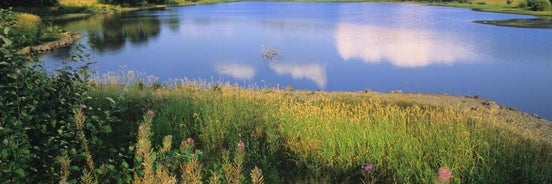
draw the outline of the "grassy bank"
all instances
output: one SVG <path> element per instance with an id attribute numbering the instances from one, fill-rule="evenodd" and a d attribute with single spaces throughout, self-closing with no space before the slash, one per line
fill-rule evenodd
<path id="1" fill-rule="evenodd" d="M 526 5 L 520 7 L 520 4 L 526 3 L 526 0 L 473 0 L 451 1 L 407 1 L 385 0 L 285 0 L 283 1 L 304 2 L 392 2 L 390 3 L 397 2 L 404 3 L 404 2 L 430 5 L 441 6 L 446 6 L 472 9 L 476 11 L 481 11 L 502 13 L 523 14 L 527 15 L 544 16 L 552 16 L 552 9 L 542 10 L 538 11 L 530 10 Z"/>
<path id="2" fill-rule="evenodd" d="M 143 4 L 139 6 L 119 5 L 98 3 L 98 0 L 59 0 L 59 4 L 51 7 L 15 7 L 14 11 L 30 13 L 37 15 L 47 21 L 60 20 L 77 19 L 86 17 L 95 14 L 125 12 L 134 11 L 152 8 L 158 8 L 168 6 L 181 5 L 179 6 L 188 5 L 205 4 L 229 2 L 233 2 L 235 0 L 199 0 L 195 1 L 185 0 L 171 0 L 164 4 Z"/>
<path id="3" fill-rule="evenodd" d="M 545 183 L 552 181 L 552 159 L 550 142 L 525 136 L 503 127 L 502 119 L 473 109 L 451 105 L 430 105 L 401 100 L 389 100 L 385 94 L 343 93 L 292 91 L 273 89 L 241 89 L 228 84 L 214 84 L 198 82 L 174 83 L 174 87 L 153 89 L 139 83 L 128 86 L 97 84 L 91 92 L 95 103 L 112 99 L 125 99 L 118 102 L 125 105 L 124 109 L 130 110 L 123 117 L 140 117 L 148 108 L 156 112 L 152 119 L 153 145 L 160 145 L 165 135 L 171 135 L 173 142 L 185 142 L 189 137 L 194 140 L 195 148 L 203 153 L 201 160 L 205 171 L 217 171 L 224 161 L 220 154 L 226 150 L 236 151 L 235 144 L 242 141 L 245 145 L 244 170 L 248 171 L 257 166 L 263 171 L 264 179 L 270 183 L 329 183 L 344 182 L 423 183 L 438 182 L 440 168 L 453 173 L 448 182 L 457 183 L 508 183 L 512 182 Z M 118 130 L 122 135 L 137 131 L 140 119 L 129 120 Z M 207 178 L 213 175 L 204 171 L 203 177 Z M 100 104 L 89 104 L 95 108 Z"/>
<path id="4" fill-rule="evenodd" d="M 493 12 L 502 13 L 509 13 L 516 14 L 531 15 L 548 17 L 552 16 L 552 10 L 538 11 L 534 11 L 523 8 L 518 7 L 520 2 L 515 1 L 510 4 L 497 2 L 489 1 L 489 4 L 485 0 L 473 3 L 461 3 L 457 2 L 443 3 L 430 3 L 430 5 L 447 6 L 457 7 L 462 8 L 468 8 L 477 11 Z"/>

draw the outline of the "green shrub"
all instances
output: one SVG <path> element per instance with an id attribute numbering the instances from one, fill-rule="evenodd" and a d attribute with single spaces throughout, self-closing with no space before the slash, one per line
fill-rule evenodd
<path id="1" fill-rule="evenodd" d="M 524 3 L 525 4 L 520 3 L 519 7 L 524 7 L 530 10 L 535 11 L 546 11 L 551 9 L 552 7 L 551 2 L 548 0 L 525 0 Z"/>
<path id="2" fill-rule="evenodd" d="M 34 45 L 39 44 L 45 42 L 52 41 L 60 38 L 62 31 L 58 27 L 52 26 L 48 26 L 44 25 L 39 17 L 35 15 L 27 13 L 16 13 L 18 14 L 11 13 L 13 21 L 10 26 L 11 31 L 10 31 L 5 35 L 16 39 L 11 39 L 13 42 L 12 46 L 15 48 L 22 48 L 26 46 Z M 7 21 L 3 23 L 7 25 Z"/>
<path id="3" fill-rule="evenodd" d="M 527 7 L 527 2 L 525 1 L 521 1 L 518 5 L 519 8 L 526 9 Z"/>
<path id="4" fill-rule="evenodd" d="M 24 35 L 12 33 L 22 28 L 17 22 L 17 17 L 9 10 L 0 10 L 0 75 L 0 135 L 0 182 L 5 183 L 50 183 L 57 180 L 60 169 L 56 158 L 61 155 L 65 155 L 72 160 L 71 171 L 76 175 L 80 175 L 79 167 L 85 164 L 87 158 L 83 155 L 86 149 L 78 139 L 77 126 L 73 117 L 73 109 L 84 107 L 83 103 L 88 96 L 88 62 L 75 68 L 70 66 L 64 67 L 48 73 L 36 59 L 30 59 L 16 53 L 18 49 L 13 40 L 22 40 Z M 108 126 L 99 124 L 92 118 L 83 125 L 85 134 L 90 140 L 90 146 L 99 151 L 102 143 L 97 136 L 110 131 Z"/>

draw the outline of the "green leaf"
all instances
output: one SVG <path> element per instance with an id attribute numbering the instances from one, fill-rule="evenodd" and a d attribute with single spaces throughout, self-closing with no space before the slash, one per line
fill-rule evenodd
<path id="1" fill-rule="evenodd" d="M 10 28 L 9 27 L 5 27 L 4 30 L 3 30 L 5 35 L 9 35 L 8 34 L 10 30 Z"/>
<path id="2" fill-rule="evenodd" d="M 110 164 L 111 165 L 107 165 L 108 172 L 109 171 L 114 172 L 115 171 L 115 167 L 114 166 Z"/>
<path id="3" fill-rule="evenodd" d="M 130 175 L 126 175 L 125 178 L 125 182 L 127 183 L 131 183 L 132 178 L 131 177 Z"/>
<path id="4" fill-rule="evenodd" d="M 1 35 L 0 34 L 0 38 L 3 40 L 4 44 L 3 46 L 10 46 L 12 43 L 13 42 L 9 39 Z"/>
<path id="5" fill-rule="evenodd" d="M 112 131 L 112 127 L 108 125 L 104 125 L 106 126 L 103 126 L 103 132 L 107 133 L 111 133 Z"/>
<path id="6" fill-rule="evenodd" d="M 15 170 L 15 173 L 21 177 L 25 177 L 26 174 L 24 170 L 20 168 L 19 168 Z"/>
<path id="7" fill-rule="evenodd" d="M 111 102 L 109 103 L 116 104 L 115 100 L 113 100 L 113 99 L 109 97 L 105 98 L 109 101 Z"/>
<path id="8" fill-rule="evenodd" d="M 123 168 L 128 169 L 129 167 L 129 166 L 127 162 L 123 160 L 123 162 L 121 164 Z"/>
<path id="9" fill-rule="evenodd" d="M 96 169 L 96 173 L 100 175 L 103 175 L 104 174 L 102 170 L 100 169 Z"/>
<path id="10" fill-rule="evenodd" d="M 81 171 L 79 170 L 81 169 L 77 166 L 71 166 L 69 170 L 73 172 Z"/>

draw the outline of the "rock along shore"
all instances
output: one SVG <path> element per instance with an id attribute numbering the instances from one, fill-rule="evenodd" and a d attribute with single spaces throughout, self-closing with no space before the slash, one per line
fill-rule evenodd
<path id="1" fill-rule="evenodd" d="M 25 47 L 18 52 L 28 56 L 32 56 L 36 54 L 40 54 L 53 51 L 53 50 L 71 45 L 73 43 L 79 39 L 82 38 L 82 35 L 78 33 L 66 32 L 64 32 L 62 38 L 59 39 L 54 41 L 43 43 L 38 45 L 30 46 Z"/>

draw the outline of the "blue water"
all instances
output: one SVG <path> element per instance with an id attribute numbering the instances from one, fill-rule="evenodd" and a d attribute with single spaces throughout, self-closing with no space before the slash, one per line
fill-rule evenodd
<path id="1" fill-rule="evenodd" d="M 91 48 L 91 60 L 97 62 L 95 69 L 100 75 L 109 71 L 131 70 L 157 76 L 160 82 L 172 79 L 221 80 L 233 82 L 243 86 L 256 85 L 285 86 L 289 85 L 296 89 L 340 91 L 356 91 L 368 88 L 377 91 L 401 90 L 405 92 L 434 93 L 444 93 L 458 95 L 477 95 L 552 120 L 552 33 L 551 29 L 530 29 L 495 26 L 473 23 L 477 20 L 493 20 L 531 18 L 531 16 L 479 12 L 456 8 L 405 4 L 377 3 L 303 3 L 281 2 L 240 2 L 222 4 L 176 7 L 122 14 L 102 15 L 83 20 L 59 23 L 64 29 L 81 32 L 86 36 L 81 42 Z M 69 58 L 69 50 L 63 49 L 42 58 L 49 67 Z M 278 54 L 262 57 L 266 51 L 273 51 Z"/>

